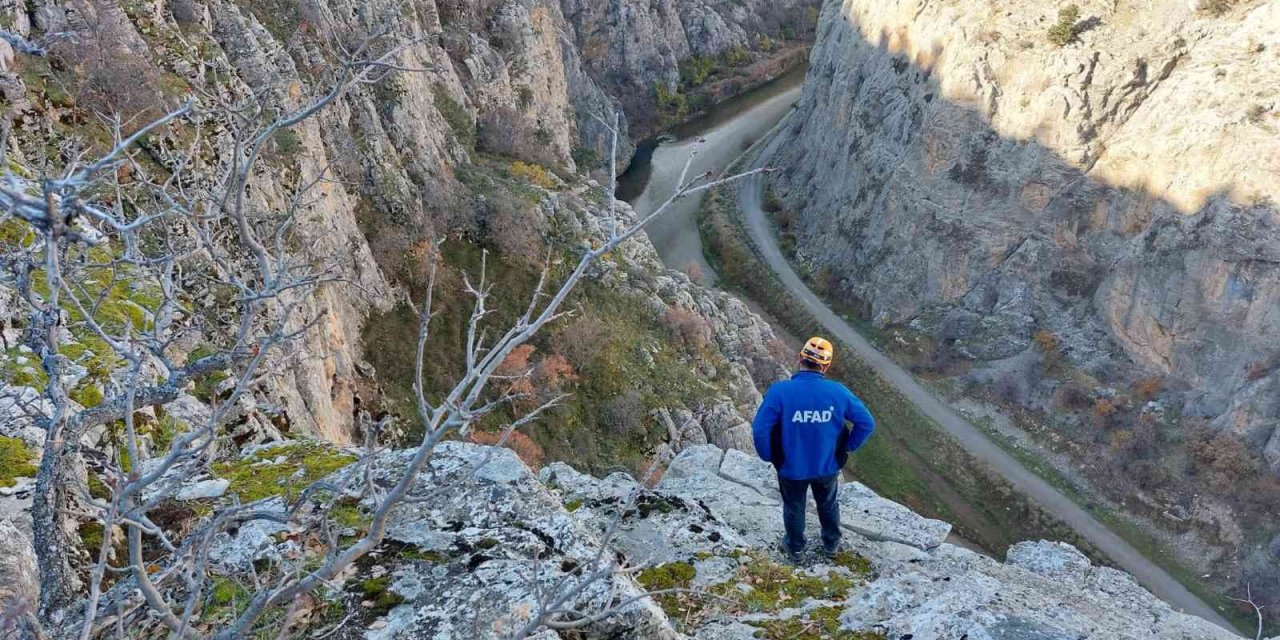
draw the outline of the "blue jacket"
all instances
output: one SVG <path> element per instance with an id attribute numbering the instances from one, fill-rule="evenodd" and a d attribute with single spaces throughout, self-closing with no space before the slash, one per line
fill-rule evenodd
<path id="1" fill-rule="evenodd" d="M 753 422 L 753 436 L 755 448 L 762 459 L 774 464 L 780 476 L 794 480 L 809 480 L 831 476 L 839 471 L 847 454 L 860 448 L 875 430 L 875 421 L 861 400 L 842 384 L 828 379 L 821 373 L 814 371 L 799 371 L 789 380 L 777 382 L 769 388 Z M 854 424 L 851 434 L 844 431 L 845 420 Z M 837 451 L 848 435 L 843 451 Z"/>

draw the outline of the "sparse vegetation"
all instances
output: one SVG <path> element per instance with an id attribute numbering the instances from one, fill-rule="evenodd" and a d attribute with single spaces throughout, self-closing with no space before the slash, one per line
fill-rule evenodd
<path id="1" fill-rule="evenodd" d="M 13 487 L 18 477 L 34 477 L 37 470 L 33 463 L 34 457 L 32 453 L 20 438 L 0 436 L 0 487 Z"/>
<path id="2" fill-rule="evenodd" d="M 476 148 L 476 124 L 464 107 L 451 96 L 443 86 L 437 85 L 434 89 L 435 106 L 439 112 L 456 136 L 461 144 L 468 148 Z"/>
<path id="3" fill-rule="evenodd" d="M 1199 4 L 1199 11 L 1201 14 L 1213 17 L 1219 17 L 1229 12 L 1236 5 L 1238 0 L 1202 0 Z"/>
<path id="4" fill-rule="evenodd" d="M 291 501 L 306 486 L 354 462 L 355 456 L 337 451 L 326 445 L 312 441 L 301 441 L 282 446 L 267 448 L 238 461 L 218 463 L 213 466 L 214 475 L 228 479 L 231 483 L 228 492 L 236 494 L 245 502 L 279 496 Z"/>
<path id="5" fill-rule="evenodd" d="M 1058 21 L 1048 30 L 1048 38 L 1049 42 L 1059 47 L 1063 47 L 1075 41 L 1078 37 L 1082 30 L 1080 19 L 1081 12 L 1079 6 L 1075 4 L 1071 4 L 1059 9 Z"/>
<path id="6" fill-rule="evenodd" d="M 809 572 L 776 562 L 758 550 L 733 552 L 740 565 L 733 576 L 725 582 L 689 592 L 661 593 L 653 598 L 673 619 L 681 622 L 682 629 L 687 633 L 694 631 L 710 616 L 723 614 L 773 613 L 783 609 L 801 606 L 810 601 L 839 602 L 846 598 L 850 590 L 870 579 L 871 571 L 866 560 L 850 552 L 835 564 L 850 571 Z M 690 589 L 696 572 L 694 565 L 688 562 L 672 562 L 647 569 L 637 575 L 637 582 L 650 592 Z M 853 640 L 878 639 L 875 635 L 837 636 Z M 765 623 L 765 630 L 788 628 L 786 620 L 776 627 L 772 623 Z M 823 634 L 802 637 L 829 637 Z M 706 560 L 711 556 L 702 556 L 698 560 Z"/>

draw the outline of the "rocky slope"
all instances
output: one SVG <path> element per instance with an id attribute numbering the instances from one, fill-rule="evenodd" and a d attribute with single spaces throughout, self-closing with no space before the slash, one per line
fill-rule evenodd
<path id="1" fill-rule="evenodd" d="M 285 207 L 297 177 L 330 166 L 338 177 L 297 221 L 298 246 L 339 270 L 348 283 L 323 287 L 302 314 L 325 318 L 288 357 L 274 362 L 255 403 L 268 415 L 257 422 L 349 442 L 361 387 L 377 380 L 363 353 L 362 332 L 368 314 L 387 311 L 421 286 L 423 264 L 405 265 L 404 256 L 425 239 L 456 236 L 473 243 L 496 215 L 472 185 L 460 182 L 458 172 L 478 158 L 503 157 L 543 165 L 542 177 L 558 171 L 574 184 L 565 198 L 582 210 L 587 186 L 571 176 L 600 165 L 609 148 L 608 134 L 594 116 L 614 113 L 614 103 L 586 72 L 577 48 L 561 35 L 570 28 L 555 1 L 418 2 L 403 12 L 397 3 L 312 6 L 217 1 L 134 4 L 51 2 L 5 8 L 6 21 L 21 36 L 35 38 L 52 32 L 97 33 L 105 46 L 126 48 L 137 75 L 180 87 L 204 78 L 195 50 L 216 73 L 217 89 L 237 98 L 260 94 L 267 108 L 296 107 L 316 79 L 313 67 L 326 55 L 317 28 L 355 36 L 391 24 L 399 39 L 422 38 L 398 59 L 405 68 L 421 68 L 354 91 L 296 130 L 288 153 L 298 164 L 272 161 L 250 188 L 265 210 Z M 82 51 L 53 48 L 48 60 L 17 53 L 0 42 L 4 98 L 16 117 L 15 163 L 36 168 L 46 161 L 32 153 L 94 136 L 89 109 L 102 107 L 81 84 L 92 71 L 75 58 Z M 621 264 L 630 277 L 617 279 L 627 292 L 682 306 L 701 316 L 715 329 L 714 346 L 731 360 L 749 365 L 763 357 L 773 335 L 737 301 L 701 290 L 664 273 L 648 251 L 632 250 Z M 518 207 L 546 211 L 520 216 L 545 226 L 561 207 L 551 188 L 546 203 Z M 730 44 L 747 41 L 747 26 L 764 28 L 759 19 L 740 16 L 731 36 L 715 36 Z M 752 400 L 740 378 L 733 379 L 735 405 L 746 407 Z M 623 76 L 631 72 L 606 60 L 593 63 L 597 71 Z M 175 95 L 149 95 L 144 107 L 175 103 Z M 17 344 L 18 329 L 5 317 L 7 345 Z M 625 160 L 628 146 L 624 116 L 620 154 Z M 755 372 L 777 373 L 757 361 Z M 133 87 L 139 92 L 155 92 L 154 87 Z M 642 280 L 643 291 L 627 283 Z M 711 51 L 722 44 L 697 45 Z"/>
<path id="2" fill-rule="evenodd" d="M 1280 42 L 1280 2 L 1174 3 L 1080 2 L 1080 15 L 1064 24 L 1065 47 L 1051 42 L 1050 31 L 1060 20 L 1056 4 L 833 0 L 825 4 L 803 99 L 788 132 L 775 189 L 796 216 L 797 257 L 836 298 L 850 303 L 878 325 L 928 337 L 921 369 L 976 387 L 978 394 L 1033 413 L 1047 443 L 1066 453 L 1122 502 L 1139 488 L 1137 509 L 1181 533 L 1200 528 L 1214 548 L 1202 557 L 1234 554 L 1241 539 L 1233 523 L 1257 508 L 1239 504 L 1237 486 L 1254 481 L 1259 458 L 1280 472 L 1280 382 L 1275 345 L 1280 333 L 1280 215 L 1276 210 L 1279 139 L 1275 85 Z M 1192 442 L 1209 442 L 1220 451 L 1239 447 L 1212 437 L 1221 432 L 1250 449 L 1232 464 Z M 1209 467 L 1237 467 L 1224 482 L 1215 482 Z"/>
<path id="3" fill-rule="evenodd" d="M 658 0 L 650 2 L 598 2 L 591 0 L 561 0 L 561 7 L 568 24 L 567 33 L 576 44 L 587 70 L 609 94 L 618 98 L 639 131 L 650 135 L 661 122 L 655 109 L 655 86 L 676 89 L 682 85 L 681 63 L 695 57 L 710 58 L 734 49 L 748 51 L 760 48 L 762 37 L 780 41 L 811 40 L 819 0 Z M 765 69 L 766 74 L 777 75 L 781 68 Z M 797 64 L 797 60 L 788 59 L 781 64 Z"/>
<path id="4" fill-rule="evenodd" d="M 673 460 L 654 489 L 646 490 L 624 472 L 597 479 L 558 462 L 536 475 L 508 450 L 451 442 L 439 446 L 412 495 L 419 500 L 394 511 L 386 545 L 354 573 L 305 607 L 310 632 L 341 631 L 342 637 L 395 638 L 507 637 L 527 620 L 540 592 L 597 567 L 597 552 L 605 542 L 615 561 L 645 570 L 613 573 L 584 590 L 573 606 L 590 614 L 623 602 L 622 611 L 574 631 L 576 638 L 812 638 L 950 640 L 961 638 L 1144 638 L 1168 640 L 1205 640 L 1237 637 L 1204 621 L 1171 610 L 1119 571 L 1093 565 L 1070 545 L 1031 541 L 1012 547 L 1003 563 L 945 542 L 951 526 L 919 516 L 855 483 L 844 485 L 840 497 L 847 550 L 830 563 L 810 556 L 800 567 L 782 564 L 772 551 L 782 532 L 773 469 L 753 456 L 708 445 L 690 447 Z M 252 571 L 285 570 L 308 563 L 309 536 L 320 535 L 311 514 L 285 524 L 254 524 L 220 540 L 210 555 L 213 570 L 227 590 L 244 588 Z M 296 443 L 255 450 L 244 463 L 268 473 Z M 374 459 L 374 482 L 379 485 L 407 460 L 406 452 L 389 452 Z M 329 481 L 355 497 L 364 486 L 364 474 L 354 467 L 333 475 Z M 229 600 L 202 612 L 197 629 L 223 615 Z M 631 601 L 643 592 L 671 589 L 690 592 Z M 245 488 L 234 480 L 227 495 L 201 499 L 225 500 Z M 350 526 L 358 529 L 365 503 L 358 504 Z M 562 637 L 545 630 L 537 638 Z"/>
<path id="5" fill-rule="evenodd" d="M 490 250 L 507 271 L 523 277 L 538 267 L 549 247 L 570 256 L 604 237 L 607 193 L 581 175 L 604 164 L 610 137 L 596 117 L 612 115 L 617 105 L 587 73 L 558 4 L 552 1 L 373 3 L 263 3 L 226 0 L 125 3 L 74 0 L 0 6 L 0 23 L 22 38 L 51 43 L 43 56 L 19 51 L 0 40 L 0 99 L 13 120 L 7 157 L 9 169 L 23 176 L 62 170 L 82 152 L 100 152 L 106 131 L 96 114 L 117 111 L 137 123 L 194 96 L 255 106 L 269 114 L 295 109 L 325 90 L 326 66 L 336 63 L 335 43 L 347 45 L 388 29 L 382 42 L 413 42 L 396 60 L 406 71 L 347 92 L 313 118 L 277 136 L 247 189 L 257 211 L 286 211 L 301 181 L 329 170 L 329 178 L 300 211 L 288 247 L 299 261 L 328 266 L 339 277 L 300 302 L 298 318 L 320 318 L 315 327 L 273 360 L 227 421 L 222 452 L 304 434 L 342 445 L 359 439 L 358 416 L 372 409 L 393 409 L 386 389 L 409 382 L 375 366 L 366 344 L 371 320 L 406 309 L 423 294 L 428 259 L 439 258 L 456 282 L 473 264 L 451 259 Z M 556 458 L 588 456 L 580 449 L 624 442 L 628 451 L 605 450 L 593 463 L 631 465 L 635 460 L 710 441 L 724 447 L 747 447 L 747 420 L 760 398 L 756 387 L 782 375 L 772 331 L 738 299 L 696 286 L 681 274 L 666 271 L 642 236 L 596 268 L 575 309 L 609 308 L 614 324 L 597 327 L 594 359 L 612 367 L 608 382 L 636 394 L 616 409 L 612 428 L 600 416 L 607 397 L 591 396 L 557 417 L 558 432 L 540 439 Z M 0 487 L 4 526 L 23 533 L 5 538 L 5 558 L 23 558 L 30 549 L 28 505 L 44 436 L 18 406 L 37 397 L 42 387 L 39 361 L 21 346 L 26 310 L 5 286 L 0 288 Z M 87 458 L 77 477 L 91 493 L 123 461 L 116 431 L 105 427 L 90 431 L 80 443 Z M 186 389 L 180 399 L 141 419 L 179 429 L 208 419 L 208 398 L 223 391 L 213 383 Z M 124 373 L 117 369 L 92 376 L 76 364 L 76 401 L 92 404 Z M 162 168 L 189 139 L 178 132 L 150 135 L 140 149 Z M 181 330 L 172 350 L 178 363 L 216 338 L 195 325 Z M 103 345 L 72 329 L 66 339 L 80 362 L 107 361 Z M 209 127 L 204 157 L 216 166 L 233 145 L 225 129 Z M 140 463 L 162 451 L 172 432 L 151 431 L 143 437 Z M 27 231 L 6 218 L 0 239 L 9 250 Z M 619 152 L 625 159 L 629 145 L 623 116 Z M 431 361 L 444 365 L 449 348 L 441 345 Z M 423 250 L 444 239 L 447 256 Z M 93 525 L 88 510 L 68 527 Z M 620 205 L 621 225 L 635 218 L 628 207 Z M 15 580 L 29 574 L 30 566 L 14 564 Z M 413 353 L 390 343 L 381 354 Z M 195 303 L 215 308 L 220 302 L 210 296 Z M 553 356 L 550 343 L 539 343 L 540 355 Z M 411 429 L 412 412 L 403 412 L 401 425 Z M 457 300 L 459 286 L 438 295 Z M 505 297 L 513 300 L 529 291 L 512 290 Z"/>

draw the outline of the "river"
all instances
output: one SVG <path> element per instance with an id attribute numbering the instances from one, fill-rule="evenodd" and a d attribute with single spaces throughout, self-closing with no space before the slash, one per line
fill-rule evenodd
<path id="1" fill-rule="evenodd" d="M 671 195 L 689 154 L 698 146 L 698 152 L 690 167 L 688 175 L 695 176 L 710 170 L 718 175 L 732 162 L 787 114 L 799 98 L 806 70 L 802 66 L 757 89 L 738 96 L 717 106 L 704 115 L 639 145 L 627 172 L 619 178 L 618 197 L 631 203 L 641 217 L 651 212 Z M 665 265 L 683 271 L 701 284 L 712 284 L 715 274 L 704 258 L 696 220 L 702 197 L 700 193 L 673 204 L 664 214 L 649 225 L 647 233 Z"/>

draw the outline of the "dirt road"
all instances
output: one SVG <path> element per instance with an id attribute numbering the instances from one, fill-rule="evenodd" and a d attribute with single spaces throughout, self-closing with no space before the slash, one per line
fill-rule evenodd
<path id="1" fill-rule="evenodd" d="M 804 306 L 794 312 L 810 314 L 836 338 L 855 349 L 860 357 L 961 444 L 971 454 L 984 462 L 1049 513 L 1054 514 L 1134 577 L 1146 588 L 1175 607 L 1231 630 L 1236 631 L 1224 618 L 1170 575 L 1053 486 L 1032 472 L 917 382 L 913 376 L 875 348 L 806 286 L 779 249 L 775 232 L 762 207 L 764 184 L 761 176 L 742 181 L 739 187 L 739 202 L 749 234 L 767 264 L 787 289 Z M 782 139 L 776 136 L 763 146 L 752 167 L 766 166 Z"/>

